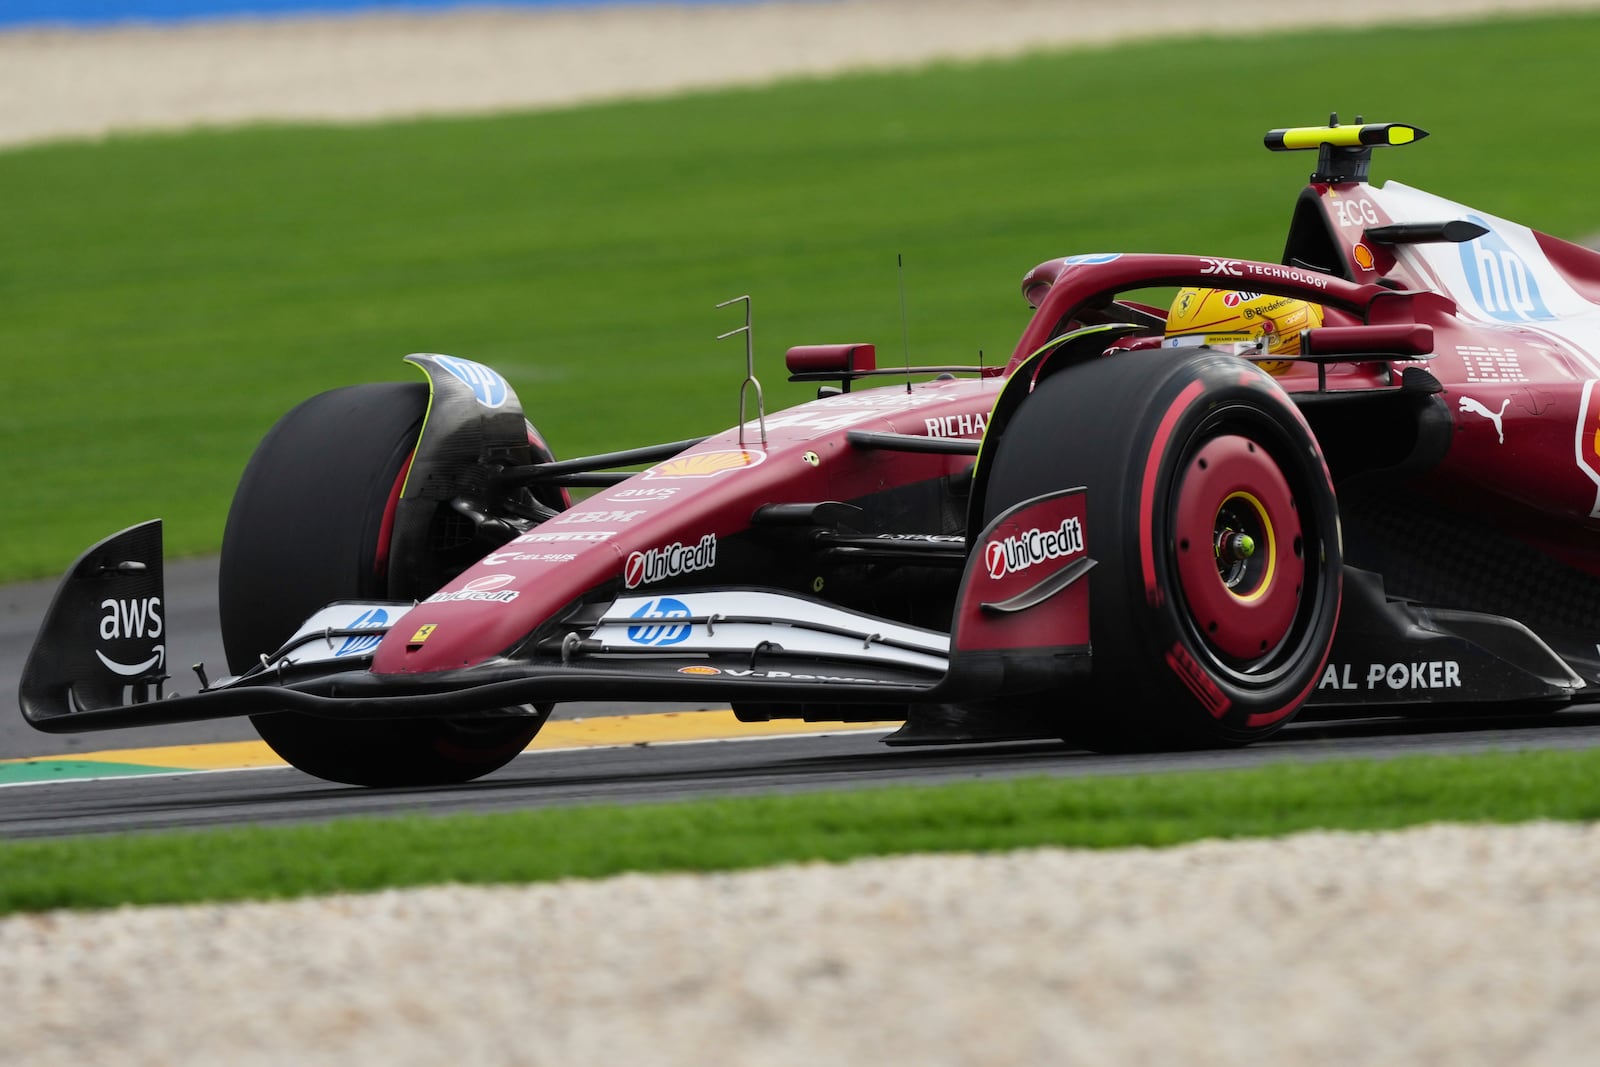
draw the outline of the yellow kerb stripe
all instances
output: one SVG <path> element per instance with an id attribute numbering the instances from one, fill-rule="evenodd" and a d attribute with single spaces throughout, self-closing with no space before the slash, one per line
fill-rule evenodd
<path id="1" fill-rule="evenodd" d="M 813 734 L 893 729 L 898 722 L 834 723 L 808 723 L 797 720 L 750 723 L 740 723 L 729 709 L 674 713 L 642 714 L 548 721 L 528 750 L 603 747 L 682 741 L 733 739 L 756 736 L 800 736 Z M 139 765 L 184 770 L 230 769 L 281 766 L 285 763 L 261 741 L 238 742 L 116 750 L 0 760 L 0 764 L 63 762 L 96 762 Z"/>

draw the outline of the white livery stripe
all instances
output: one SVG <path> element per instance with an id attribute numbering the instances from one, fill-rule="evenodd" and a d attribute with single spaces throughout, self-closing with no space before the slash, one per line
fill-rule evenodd
<path id="1" fill-rule="evenodd" d="M 1455 300 L 1460 317 L 1483 327 L 1536 335 L 1567 356 L 1588 377 L 1600 376 L 1600 309 L 1576 291 L 1540 248 L 1536 234 L 1527 227 L 1393 181 L 1363 190 L 1395 223 L 1435 222 L 1466 218 L 1488 227 L 1491 232 L 1469 243 L 1404 245 L 1397 250 L 1399 261 L 1418 278 Z"/>
<path id="2" fill-rule="evenodd" d="M 899 624 L 797 596 L 766 591 L 732 590 L 707 592 L 672 592 L 654 596 L 623 596 L 611 605 L 591 635 L 608 651 L 683 653 L 716 652 L 749 652 L 765 642 L 780 646 L 787 653 L 942 672 L 948 668 L 949 634 Z"/>

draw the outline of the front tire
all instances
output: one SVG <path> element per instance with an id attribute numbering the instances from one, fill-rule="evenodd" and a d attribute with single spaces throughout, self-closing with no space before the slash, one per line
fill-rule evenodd
<path id="1" fill-rule="evenodd" d="M 1115 750 L 1247 743 L 1269 735 L 1290 721 L 1319 679 L 1331 646 L 1340 600 L 1341 559 L 1335 494 L 1315 439 L 1292 402 L 1270 376 L 1238 357 L 1201 349 L 1126 352 L 1073 367 L 1042 379 L 1002 431 L 985 495 L 985 523 L 1015 503 L 1063 488 L 1086 486 L 1086 550 L 1099 564 L 1089 573 L 1092 670 L 1087 690 L 1058 694 L 1064 737 L 1093 748 Z"/>
<path id="2" fill-rule="evenodd" d="M 240 480 L 225 528 L 219 576 L 222 633 L 230 670 L 239 674 L 282 644 L 308 616 L 332 600 L 388 600 L 387 540 L 394 509 L 428 405 L 428 387 L 420 383 L 373 383 L 332 390 L 305 401 L 280 419 L 258 446 Z M 416 719 L 352 722 L 284 712 L 251 716 L 256 731 L 279 756 L 302 771 L 330 781 L 367 786 L 439 785 L 469 781 L 499 768 L 522 751 L 541 727 L 545 716 L 536 713 L 467 719 Z M 410 594 L 424 597 L 433 589 L 417 589 Z"/>

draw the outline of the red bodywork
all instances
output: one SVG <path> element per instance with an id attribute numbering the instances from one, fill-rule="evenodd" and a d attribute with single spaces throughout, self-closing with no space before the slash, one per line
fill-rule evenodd
<path id="1" fill-rule="evenodd" d="M 507 574 L 513 579 L 501 587 L 518 593 L 513 601 L 426 601 L 408 616 L 407 632 L 391 631 L 375 654 L 374 672 L 413 673 L 468 667 L 507 650 L 561 609 L 598 587 L 647 594 L 656 583 L 630 579 L 628 560 L 677 545 L 698 546 L 708 535 L 718 543 L 749 528 L 753 511 L 766 504 L 853 500 L 877 493 L 889 486 L 949 476 L 972 464 L 969 456 L 896 454 L 858 449 L 845 440 L 849 429 L 977 440 L 1003 381 L 997 377 L 893 385 L 822 399 L 767 416 L 765 445 L 757 421 L 735 429 L 719 434 L 609 490 L 602 491 L 487 557 L 440 591 L 443 598 Z M 413 622 L 437 627 L 423 644 L 409 643 Z M 698 574 L 687 570 L 667 577 Z"/>

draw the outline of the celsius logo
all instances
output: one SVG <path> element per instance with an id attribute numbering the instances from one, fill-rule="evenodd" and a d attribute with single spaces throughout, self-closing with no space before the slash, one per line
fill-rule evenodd
<path id="1" fill-rule="evenodd" d="M 1494 319 L 1505 322 L 1547 320 L 1556 318 L 1544 304 L 1532 269 L 1482 217 L 1470 214 L 1467 220 L 1488 228 L 1490 233 L 1459 246 L 1461 264 L 1474 298 L 1481 308 Z"/>
<path id="2" fill-rule="evenodd" d="M 664 622 L 654 620 L 688 620 L 692 615 L 686 603 L 674 598 L 662 597 L 647 601 L 629 617 L 649 621 L 627 628 L 627 639 L 632 643 L 656 647 L 677 644 L 687 639 L 693 627 L 687 622 L 668 621 Z"/>
<path id="3" fill-rule="evenodd" d="M 388 612 L 381 608 L 374 608 L 361 615 L 347 626 L 346 629 L 375 629 L 381 631 L 372 635 L 348 636 L 334 654 L 337 657 L 362 654 L 372 651 L 380 642 L 389 622 Z"/>
<path id="4" fill-rule="evenodd" d="M 445 355 L 433 355 L 431 360 L 469 388 L 479 403 L 490 408 L 500 408 L 506 401 L 509 394 L 509 387 L 505 379 L 495 371 L 478 363 Z"/>
<path id="5" fill-rule="evenodd" d="M 105 641 L 117 641 L 161 638 L 164 630 L 161 597 L 148 597 L 133 599 L 104 599 L 100 605 L 103 611 L 98 630 L 100 638 Z M 162 668 L 164 663 L 165 647 L 159 643 L 149 647 L 150 655 L 141 662 L 130 664 L 109 658 L 104 652 L 96 649 L 96 655 L 106 668 L 121 676 L 134 678 Z"/>
<path id="6" fill-rule="evenodd" d="M 626 588 L 631 588 L 681 575 L 709 569 L 715 565 L 717 540 L 714 534 L 706 534 L 695 544 L 688 546 L 679 541 L 665 547 L 632 553 L 626 560 L 624 576 Z"/>
<path id="7" fill-rule="evenodd" d="M 985 548 L 985 563 L 991 579 L 1000 579 L 1009 574 L 1020 572 L 1046 560 L 1065 557 L 1082 551 L 1084 546 L 1081 523 L 1075 516 L 1063 520 L 1057 529 L 1043 530 L 1036 527 L 1016 536 L 988 542 Z"/>
<path id="8" fill-rule="evenodd" d="M 574 553 L 537 553 L 501 552 L 486 556 L 480 561 L 483 566 L 502 566 L 512 562 L 569 562 L 577 558 Z"/>

